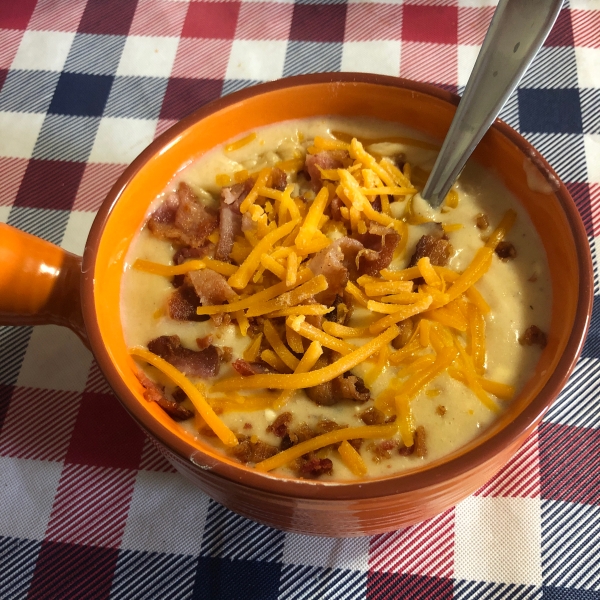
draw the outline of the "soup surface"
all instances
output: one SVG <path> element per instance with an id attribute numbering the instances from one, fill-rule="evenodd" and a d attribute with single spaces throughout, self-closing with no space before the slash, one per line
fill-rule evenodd
<path id="1" fill-rule="evenodd" d="M 438 149 L 415 133 L 386 122 L 330 117 L 272 125 L 217 149 L 184 167 L 148 209 L 148 218 L 129 251 L 123 282 L 121 306 L 126 342 L 137 356 L 147 401 L 157 401 L 188 434 L 253 467 L 287 476 L 340 480 L 385 476 L 412 469 L 450 454 L 477 436 L 501 414 L 526 382 L 540 356 L 550 322 L 551 286 L 544 249 L 527 214 L 495 177 L 474 164 L 467 167 L 439 210 L 432 210 L 419 196 Z"/>

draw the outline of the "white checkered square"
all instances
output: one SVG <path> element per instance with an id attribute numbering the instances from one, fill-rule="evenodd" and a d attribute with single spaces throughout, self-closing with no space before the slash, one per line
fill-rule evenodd
<path id="1" fill-rule="evenodd" d="M 157 121 L 152 120 L 103 117 L 101 121 L 88 162 L 103 163 L 129 163 L 148 145 L 152 142 Z"/>
<path id="2" fill-rule="evenodd" d="M 361 41 L 359 42 L 347 42 L 343 45 L 341 70 L 348 72 L 360 72 L 373 73 L 394 76 L 399 76 L 400 66 L 401 43 L 398 41 Z"/>
<path id="3" fill-rule="evenodd" d="M 168 37 L 129 36 L 126 41 L 117 71 L 117 75 L 160 77 L 169 77 L 177 50 L 178 38 Z"/>
<path id="4" fill-rule="evenodd" d="M 165 553 L 196 555 L 200 553 L 206 516 L 209 503 L 209 498 L 195 486 L 177 473 L 168 473 L 148 471 L 141 471 L 137 473 L 133 495 L 129 509 L 127 521 L 121 545 L 122 549 L 151 551 Z"/>
<path id="5" fill-rule="evenodd" d="M 5 223 L 9 220 L 8 219 L 10 211 L 10 207 L 8 206 L 0 206 L 0 222 Z"/>
<path id="6" fill-rule="evenodd" d="M 62 70 L 64 65 L 75 34 L 68 32 L 44 31 L 25 31 L 16 55 L 11 66 L 14 69 L 24 69 L 58 71 Z"/>
<path id="7" fill-rule="evenodd" d="M 5 457 L 0 457 L 0 519 L 0 536 L 41 540 L 44 538 L 60 476 L 62 467 L 62 463 Z"/>
<path id="8" fill-rule="evenodd" d="M 25 387 L 80 392 L 84 391 L 93 356 L 81 343 L 73 332 L 66 328 L 52 325 L 34 327 L 17 381 L 17 385 Z"/>
<path id="9" fill-rule="evenodd" d="M 71 211 L 69 215 L 69 219 L 62 239 L 61 246 L 64 249 L 75 254 L 82 255 L 85 248 L 85 243 L 96 213 L 91 212 Z"/>
<path id="10" fill-rule="evenodd" d="M 36 141 L 44 120 L 44 114 L 22 113 L 15 113 L 2 111 L 0 114 L 0 146 L 0 156 L 16 158 L 31 158 Z"/>
<path id="11" fill-rule="evenodd" d="M 480 48 L 479 46 L 471 45 L 458 45 L 458 86 L 466 86 L 477 58 Z"/>
<path id="12" fill-rule="evenodd" d="M 226 77 L 230 79 L 263 80 L 270 80 L 280 78 L 283 74 L 287 43 L 283 41 L 264 41 L 234 40 L 231 51 L 227 68 Z"/>
<path id="13" fill-rule="evenodd" d="M 455 507 L 454 575 L 456 579 L 499 582 L 528 585 L 540 585 L 542 580 L 541 567 L 541 512 L 539 499 L 471 496 Z"/>
<path id="14" fill-rule="evenodd" d="M 282 562 L 286 564 L 304 565 L 325 568 L 335 568 L 366 572 L 368 570 L 369 542 L 369 537 L 345 538 L 326 538 L 286 533 L 284 543 Z"/>
<path id="15" fill-rule="evenodd" d="M 588 181 L 591 183 L 600 183 L 600 134 L 588 134 L 583 136 L 584 140 L 585 154 L 587 165 L 587 169 Z"/>
<path id="16" fill-rule="evenodd" d="M 575 51 L 577 64 L 577 72 L 579 88 L 600 88 L 600 48 L 575 47 Z"/>

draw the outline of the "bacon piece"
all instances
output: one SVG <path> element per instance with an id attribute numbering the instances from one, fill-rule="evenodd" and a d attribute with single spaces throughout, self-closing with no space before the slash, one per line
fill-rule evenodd
<path id="1" fill-rule="evenodd" d="M 243 463 L 249 463 L 247 462 L 257 463 L 273 456 L 279 452 L 278 448 L 259 440 L 256 442 L 252 442 L 248 436 L 242 435 L 237 435 L 239 444 L 230 450 L 233 456 Z"/>
<path id="2" fill-rule="evenodd" d="M 248 178 L 245 182 L 222 188 L 220 202 L 219 239 L 215 252 L 215 257 L 217 260 L 228 261 L 232 250 L 234 241 L 236 236 L 242 234 L 242 216 L 240 212 L 240 206 L 243 201 L 251 190 L 254 184 L 254 179 Z"/>
<path id="3" fill-rule="evenodd" d="M 332 199 L 329 207 L 331 218 L 334 221 L 343 222 L 344 220 L 340 211 L 341 207 L 345 205 L 341 199 L 336 195 Z"/>
<path id="4" fill-rule="evenodd" d="M 212 344 L 213 338 L 213 334 L 208 335 L 201 338 L 196 338 L 196 343 L 199 349 L 202 350 L 206 349 L 206 348 Z"/>
<path id="5" fill-rule="evenodd" d="M 413 446 L 407 447 L 401 442 L 398 450 L 400 455 L 406 456 L 415 455 L 421 458 L 427 455 L 426 438 L 426 433 L 424 427 L 420 426 L 413 432 Z"/>
<path id="6" fill-rule="evenodd" d="M 330 381 L 311 387 L 303 389 L 308 397 L 314 402 L 319 405 L 326 406 L 331 406 L 343 400 L 353 400 L 361 403 L 370 399 L 370 393 L 363 380 L 349 371 Z M 335 360 L 338 355 L 325 348 L 323 353 L 314 366 L 315 370 L 325 367 Z"/>
<path id="7" fill-rule="evenodd" d="M 243 359 L 237 359 L 231 363 L 232 367 L 242 376 L 249 376 L 259 374 L 274 374 L 278 372 L 268 365 L 261 362 L 250 362 Z"/>
<path id="8" fill-rule="evenodd" d="M 286 173 L 278 168 L 274 167 L 271 174 L 272 178 L 272 188 L 280 191 L 284 191 L 286 187 L 288 182 Z"/>
<path id="9" fill-rule="evenodd" d="M 475 218 L 475 222 L 478 229 L 483 230 L 487 229 L 489 226 L 489 220 L 486 214 L 484 213 L 479 213 Z"/>
<path id="10" fill-rule="evenodd" d="M 367 425 L 380 425 L 384 423 L 386 419 L 384 413 L 375 407 L 373 406 L 364 411 L 360 416 L 361 420 Z"/>
<path id="11" fill-rule="evenodd" d="M 420 259 L 424 257 L 429 257 L 431 264 L 437 266 L 445 266 L 453 252 L 453 248 L 445 235 L 426 235 L 421 237 L 417 243 L 414 253 L 408 266 L 415 266 Z"/>
<path id="12" fill-rule="evenodd" d="M 280 446 L 280 450 L 282 451 L 316 436 L 315 434 L 306 423 L 302 422 L 292 431 L 288 430 L 287 434 L 282 439 Z"/>
<path id="13" fill-rule="evenodd" d="M 272 433 L 278 437 L 283 438 L 288 434 L 288 427 L 292 419 L 292 414 L 289 412 L 284 412 L 277 417 L 272 424 L 267 427 L 266 431 Z"/>
<path id="14" fill-rule="evenodd" d="M 344 150 L 333 150 L 329 151 L 324 151 L 313 155 L 307 154 L 305 161 L 305 168 L 309 176 L 312 189 L 316 192 L 320 190 L 323 184 L 321 174 L 318 167 L 325 169 L 335 169 L 344 167 L 344 162 L 350 158 L 348 152 Z"/>
<path id="15" fill-rule="evenodd" d="M 321 475 L 326 474 L 332 475 L 333 465 L 331 460 L 327 458 L 319 458 L 311 453 L 310 453 L 308 458 L 301 457 L 298 461 L 297 471 L 300 476 L 315 478 Z"/>
<path id="16" fill-rule="evenodd" d="M 365 385 L 363 379 L 350 373 L 345 373 L 345 374 L 334 379 L 334 395 L 339 399 L 346 399 L 355 401 L 360 403 L 364 403 L 370 399 L 370 391 Z"/>
<path id="17" fill-rule="evenodd" d="M 177 401 L 168 399 L 164 394 L 164 387 L 151 380 L 141 371 L 137 371 L 136 376 L 145 389 L 143 394 L 145 399 L 150 402 L 155 402 L 175 420 L 179 421 L 191 418 L 194 414 L 192 411 L 180 406 Z"/>
<path id="18" fill-rule="evenodd" d="M 535 344 L 539 345 L 542 349 L 546 347 L 547 343 L 547 335 L 538 327 L 532 324 L 519 339 L 519 344 L 530 346 Z"/>
<path id="19" fill-rule="evenodd" d="M 205 378 L 214 377 L 218 375 L 220 364 L 219 353 L 216 347 L 212 345 L 201 351 L 197 351 L 191 350 L 182 346 L 179 336 L 176 335 L 172 336 L 161 336 L 148 342 L 147 346 L 150 351 L 164 359 L 186 375 L 193 377 Z"/>
<path id="20" fill-rule="evenodd" d="M 414 324 L 413 319 L 409 318 L 397 324 L 399 326 L 400 332 L 398 336 L 392 340 L 392 345 L 394 349 L 398 350 L 404 347 L 410 340 L 412 336 L 414 328 Z"/>
<path id="21" fill-rule="evenodd" d="M 398 447 L 399 442 L 393 439 L 389 439 L 383 441 L 379 443 L 373 443 L 369 444 L 368 448 L 373 454 L 373 461 L 377 463 L 383 460 L 391 458 L 392 454 L 392 450 Z"/>
<path id="22" fill-rule="evenodd" d="M 364 248 L 360 241 L 344 236 L 317 253 L 308 261 L 307 266 L 315 276 L 323 274 L 326 278 L 328 283 L 328 288 L 315 296 L 317 302 L 327 305 L 333 303 L 337 295 L 341 295 L 349 279 L 356 279 L 357 270 L 356 265 L 357 256 Z"/>
<path id="23" fill-rule="evenodd" d="M 206 242 L 201 246 L 196 248 L 192 247 L 182 247 L 176 251 L 173 257 L 173 261 L 175 265 L 182 265 L 186 260 L 193 259 L 199 259 L 210 254 L 210 252 L 214 249 L 214 245 L 210 242 Z"/>
<path id="24" fill-rule="evenodd" d="M 181 181 L 175 194 L 170 194 L 157 210 L 150 217 L 147 223 L 149 230 L 158 238 L 193 247 L 201 247 L 208 236 L 216 229 L 218 222 L 217 217 L 206 209 L 203 203 L 197 199 L 189 186 Z"/>
<path id="25" fill-rule="evenodd" d="M 227 282 L 224 276 L 209 269 L 201 269 L 203 270 L 189 272 L 188 276 L 200 301 L 203 306 L 222 304 L 237 297 L 237 295 Z"/>
<path id="26" fill-rule="evenodd" d="M 502 261 L 506 262 L 515 258 L 516 258 L 517 254 L 516 249 L 511 242 L 504 241 L 500 241 L 496 247 L 495 252 Z"/>
<path id="27" fill-rule="evenodd" d="M 395 249 L 400 241 L 400 235 L 392 229 L 376 223 L 370 223 L 369 230 L 366 234 L 356 236 L 365 248 L 357 254 L 358 268 L 359 275 L 369 275 L 373 276 L 378 274 L 380 270 L 385 268 L 389 265 L 393 258 Z"/>
<path id="28" fill-rule="evenodd" d="M 207 320 L 205 315 L 196 315 L 196 308 L 200 305 L 200 301 L 193 287 L 185 277 L 184 278 L 182 285 L 172 293 L 168 301 L 168 309 L 169 315 L 172 319 L 180 321 L 202 321 Z"/>

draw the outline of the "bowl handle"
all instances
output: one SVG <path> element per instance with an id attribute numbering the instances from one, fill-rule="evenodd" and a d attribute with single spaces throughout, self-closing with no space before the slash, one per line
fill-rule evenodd
<path id="1" fill-rule="evenodd" d="M 0 325 L 24 325 L 55 324 L 70 327 L 89 348 L 81 308 L 80 286 L 82 258 L 70 253 L 51 243 L 7 225 L 0 223 Z"/>

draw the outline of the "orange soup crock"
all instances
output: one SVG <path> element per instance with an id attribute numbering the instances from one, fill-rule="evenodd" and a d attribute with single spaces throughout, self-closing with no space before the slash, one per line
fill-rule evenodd
<path id="1" fill-rule="evenodd" d="M 183 166 L 234 136 L 277 122 L 325 115 L 372 117 L 403 124 L 442 142 L 460 98 L 432 86 L 389 77 L 358 74 L 320 74 L 290 78 L 250 88 L 210 103 L 163 134 L 130 165 L 108 195 L 94 221 L 82 260 L 38 239 L 1 224 L 0 233 L 0 324 L 58 323 L 69 326 L 88 344 L 118 398 L 163 454 L 181 472 L 214 499 L 246 517 L 289 531 L 313 535 L 344 536 L 375 534 L 410 525 L 444 511 L 483 485 L 516 453 L 565 384 L 581 351 L 590 319 L 593 293 L 592 265 L 587 236 L 574 202 L 552 169 L 527 141 L 505 124 L 497 120 L 475 151 L 473 158 L 496 174 L 527 210 L 544 245 L 551 272 L 553 296 L 552 320 L 546 348 L 529 382 L 498 421 L 474 441 L 446 458 L 400 476 L 340 483 L 289 479 L 256 471 L 227 458 L 183 432 L 158 405 L 145 401 L 125 344 L 120 317 L 120 289 L 126 252 L 142 224 L 149 205 Z"/>

